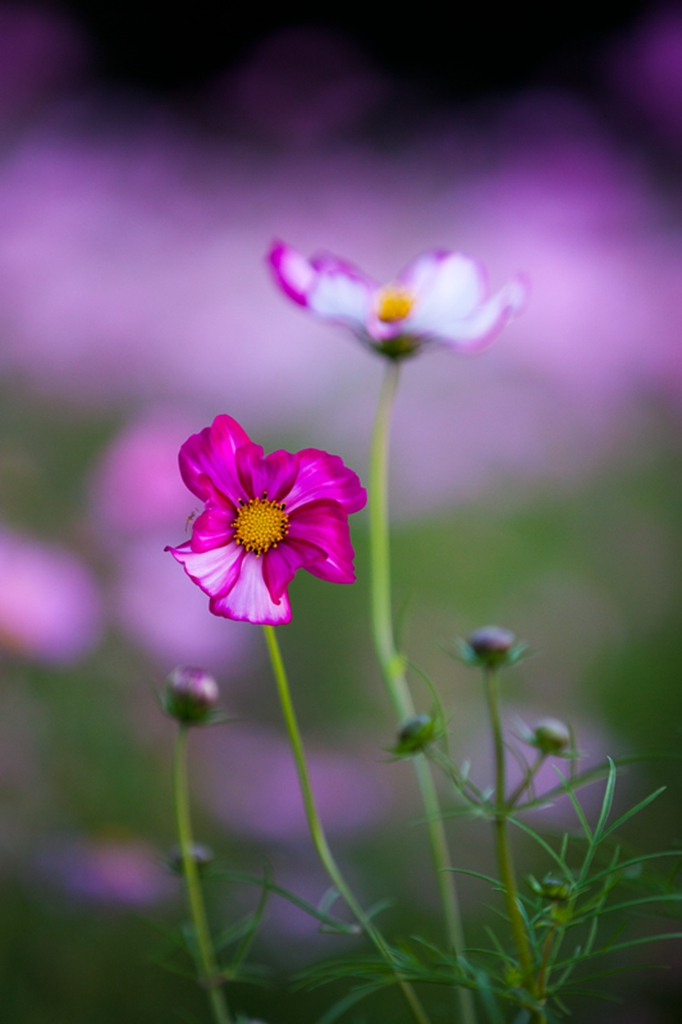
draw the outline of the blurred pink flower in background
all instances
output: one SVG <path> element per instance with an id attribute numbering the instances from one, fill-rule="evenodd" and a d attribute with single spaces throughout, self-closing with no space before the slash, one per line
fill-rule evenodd
<path id="1" fill-rule="evenodd" d="M 131 908 L 148 906 L 174 894 L 176 890 L 172 877 L 161 865 L 158 853 L 145 841 L 134 839 L 91 839 L 56 842 L 37 858 L 37 868 L 40 875 L 52 884 L 66 891 L 72 900 L 112 907 Z"/>
<path id="2" fill-rule="evenodd" d="M 181 529 L 192 511 L 193 499 L 189 496 L 178 472 L 178 449 L 194 426 L 189 417 L 169 410 L 149 410 L 143 417 L 128 424 L 103 454 L 92 481 L 92 504 L 96 525 L 104 538 L 113 531 L 116 538 L 139 538 L 153 534 L 161 535 L 168 529 Z"/>
<path id="3" fill-rule="evenodd" d="M 74 661 L 90 652 L 100 638 L 102 626 L 102 609 L 99 591 L 92 575 L 77 555 L 65 549 L 3 530 L 0 534 L 0 645 L 29 657 L 48 662 L 63 663 Z"/>
<path id="4" fill-rule="evenodd" d="M 217 618 L 208 614 L 204 594 L 191 584 L 164 551 L 164 540 L 155 536 L 125 546 L 118 553 L 118 576 L 114 594 L 114 608 L 117 621 L 128 637 L 138 644 L 166 670 L 179 663 L 207 665 L 214 669 L 227 665 L 233 673 L 243 669 L 252 656 L 254 636 L 247 624 Z"/>
<path id="5" fill-rule="evenodd" d="M 265 727 L 235 725 L 226 730 L 214 730 L 207 734 L 198 756 L 203 760 L 199 776 L 205 802 L 227 827 L 255 838 L 272 842 L 296 843 L 305 839 L 308 833 L 295 767 L 287 741 L 279 733 Z M 356 749 L 353 753 L 321 748 L 311 743 L 307 752 L 313 788 L 325 828 L 331 834 L 350 836 L 374 829 L 391 811 L 395 798 L 374 753 Z"/>

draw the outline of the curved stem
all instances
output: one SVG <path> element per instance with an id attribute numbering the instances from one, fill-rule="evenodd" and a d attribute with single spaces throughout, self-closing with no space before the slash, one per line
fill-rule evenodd
<path id="1" fill-rule="evenodd" d="M 201 984 L 206 987 L 209 1001 L 216 1024 L 231 1024 L 231 1019 L 223 992 L 220 987 L 221 983 L 208 925 L 196 860 L 194 856 L 190 814 L 187 769 L 187 739 L 189 728 L 187 724 L 180 723 L 175 746 L 174 765 L 174 794 L 178 836 L 189 907 L 195 935 L 200 969 Z"/>
<path id="2" fill-rule="evenodd" d="M 393 956 L 383 937 L 367 916 L 345 880 L 329 847 L 314 797 L 301 735 L 291 696 L 285 669 L 274 627 L 265 625 L 264 631 L 287 730 L 294 758 L 308 826 L 314 846 L 320 860 L 337 890 L 343 898 L 362 929 L 389 965 L 394 966 Z M 396 970 L 397 980 L 417 1022 L 421 1024 L 429 1024 L 429 1020 L 412 986 L 401 978 Z"/>
<path id="3" fill-rule="evenodd" d="M 526 790 L 530 789 L 531 786 L 537 773 L 544 764 L 546 760 L 546 754 L 539 750 L 536 761 L 526 773 L 525 777 L 519 783 L 507 801 L 506 806 L 510 811 L 515 809 L 517 802 Z M 534 795 L 531 792 L 530 796 Z"/>
<path id="4" fill-rule="evenodd" d="M 504 744 L 499 709 L 499 682 L 497 669 L 485 669 L 484 674 L 485 688 L 494 744 L 495 774 L 495 802 L 496 810 L 494 823 L 498 868 L 504 892 L 505 903 L 523 976 L 523 985 L 535 996 L 537 988 L 534 972 L 533 957 L 518 899 L 518 894 L 507 826 L 508 806 L 506 798 L 506 772 Z M 535 1012 L 531 1019 L 538 1024 L 545 1018 Z"/>
<path id="5" fill-rule="evenodd" d="M 370 551 L 371 557 L 371 602 L 374 642 L 383 677 L 400 723 L 416 714 L 406 677 L 404 661 L 397 650 L 394 637 L 391 594 L 389 521 L 388 508 L 389 443 L 392 411 L 400 376 L 399 362 L 388 361 L 375 417 L 371 446 L 369 480 Z M 464 954 L 464 938 L 454 877 L 436 789 L 431 769 L 423 754 L 412 758 L 427 819 L 431 848 L 444 915 L 448 942 L 459 958 Z M 472 993 L 461 986 L 458 991 L 462 1024 L 477 1024 Z"/>

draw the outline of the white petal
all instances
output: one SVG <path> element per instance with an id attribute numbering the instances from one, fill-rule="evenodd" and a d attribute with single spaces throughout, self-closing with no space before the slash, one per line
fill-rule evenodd
<path id="1" fill-rule="evenodd" d="M 457 347 L 469 349 L 479 348 L 492 341 L 502 329 L 510 318 L 522 310 L 527 299 L 528 289 L 523 279 L 519 278 L 513 280 L 474 311 L 469 317 L 444 321 L 437 332 L 432 333 L 434 338 Z"/>
<path id="2" fill-rule="evenodd" d="M 177 561 L 181 563 L 192 580 L 211 596 L 218 595 L 234 585 L 234 581 L 239 572 L 238 562 L 244 554 L 244 549 L 234 542 L 203 552 L 193 552 L 189 546 L 169 549 Z"/>
<path id="3" fill-rule="evenodd" d="M 357 329 L 364 329 L 371 311 L 374 288 L 369 281 L 340 269 L 323 269 L 308 293 L 308 307 L 321 319 L 349 325 Z"/>
<path id="4" fill-rule="evenodd" d="M 406 331 L 417 334 L 443 334 L 443 324 L 469 317 L 485 297 L 486 287 L 485 272 L 476 261 L 458 253 L 443 254 L 429 253 L 419 258 L 404 274 L 405 285 L 415 294 L 415 307 L 405 322 Z"/>

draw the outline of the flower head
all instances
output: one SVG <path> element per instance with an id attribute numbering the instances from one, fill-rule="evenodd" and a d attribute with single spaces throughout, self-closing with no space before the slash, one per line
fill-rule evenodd
<path id="1" fill-rule="evenodd" d="M 440 343 L 461 351 L 475 351 L 490 343 L 513 315 L 521 311 L 527 298 L 528 286 L 524 277 L 518 275 L 494 295 L 488 296 L 485 270 L 477 261 L 460 253 L 438 250 L 425 252 L 405 268 L 393 283 L 381 286 L 359 269 L 331 255 L 319 255 L 309 260 L 285 242 L 275 241 L 268 256 L 278 285 L 295 302 L 308 309 L 321 320 L 347 326 L 367 345 L 384 355 L 396 359 L 412 355 L 428 342 Z"/>
<path id="2" fill-rule="evenodd" d="M 520 738 L 529 745 L 535 747 L 546 756 L 554 755 L 559 756 L 571 756 L 576 753 L 572 751 L 573 743 L 571 731 L 567 725 L 554 718 L 544 718 L 536 723 L 535 727 L 531 729 L 522 722 L 519 731 Z"/>
<path id="3" fill-rule="evenodd" d="M 187 487 L 206 504 L 203 512 L 195 521 L 191 541 L 176 548 L 167 548 L 184 567 L 188 575 L 210 598 L 209 608 L 213 614 L 254 623 L 276 625 L 290 621 L 291 615 L 287 586 L 301 567 L 321 579 L 339 583 L 352 583 L 355 578 L 347 515 L 363 508 L 367 497 L 356 474 L 347 468 L 339 457 L 311 448 L 293 454 L 280 450 L 264 456 L 262 447 L 253 443 L 238 422 L 223 414 L 199 434 L 193 436 L 182 446 L 179 458 L 181 474 Z"/>
<path id="4" fill-rule="evenodd" d="M 169 675 L 162 701 L 167 714 L 185 724 L 201 724 L 210 721 L 215 711 L 219 695 L 217 683 L 211 675 L 202 669 L 185 666 L 178 666 Z"/>

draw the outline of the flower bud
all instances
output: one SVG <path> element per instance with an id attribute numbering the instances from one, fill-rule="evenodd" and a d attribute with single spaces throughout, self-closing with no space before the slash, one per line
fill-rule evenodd
<path id="1" fill-rule="evenodd" d="M 192 858 L 200 871 L 206 868 L 214 859 L 213 851 L 208 846 L 193 842 L 191 850 Z M 171 869 L 179 874 L 183 874 L 183 859 L 181 849 L 179 845 L 175 845 L 169 852 L 167 862 Z"/>
<path id="2" fill-rule="evenodd" d="M 216 707 L 219 694 L 217 683 L 211 675 L 202 669 L 178 665 L 168 676 L 163 701 L 164 709 L 168 715 L 185 724 L 201 724 L 207 720 Z"/>
<path id="3" fill-rule="evenodd" d="M 408 756 L 421 752 L 436 738 L 437 726 L 433 718 L 427 714 L 419 714 L 409 719 L 403 723 L 398 733 L 398 742 L 393 751 L 397 756 Z"/>
<path id="4" fill-rule="evenodd" d="M 527 741 L 545 755 L 558 755 L 566 753 L 571 748 L 571 733 L 567 726 L 557 719 L 549 718 L 540 721 L 536 724 L 532 734 L 532 739 Z"/>
<path id="5" fill-rule="evenodd" d="M 530 887 L 536 894 L 549 901 L 561 903 L 567 902 L 570 898 L 573 892 L 574 886 L 565 880 L 550 875 L 546 875 L 542 882 L 538 882 L 533 876 L 529 876 L 527 881 Z"/>
<path id="6" fill-rule="evenodd" d="M 508 663 L 511 659 L 516 643 L 516 638 L 511 631 L 495 626 L 486 626 L 478 629 L 471 633 L 467 640 L 468 646 L 474 654 L 476 662 L 482 666 L 493 667 Z"/>

